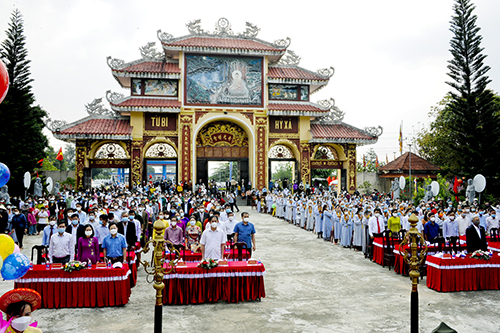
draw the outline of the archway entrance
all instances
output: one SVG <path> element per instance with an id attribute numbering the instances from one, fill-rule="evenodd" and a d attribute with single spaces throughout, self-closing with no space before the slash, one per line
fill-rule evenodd
<path id="1" fill-rule="evenodd" d="M 313 186 L 317 186 L 320 184 L 325 187 L 330 187 L 330 189 L 339 192 L 341 188 L 347 188 L 347 174 L 346 169 L 343 169 L 343 162 L 339 160 L 337 152 L 334 148 L 328 145 L 322 145 L 317 148 L 311 161 L 311 180 Z M 329 184 L 328 179 L 332 180 Z"/>
<path id="2" fill-rule="evenodd" d="M 159 181 L 165 181 L 173 183 L 177 183 L 177 153 L 173 146 L 165 142 L 151 144 L 144 154 L 144 164 L 146 171 L 145 175 L 148 181 L 158 182 Z"/>
<path id="3" fill-rule="evenodd" d="M 212 166 L 211 162 L 218 162 L 217 165 L 232 165 L 232 170 L 231 177 L 243 184 L 248 183 L 249 175 L 249 149 L 247 133 L 238 125 L 232 122 L 226 121 L 215 121 L 204 126 L 199 132 L 196 139 L 196 153 L 197 159 L 196 163 L 198 183 L 200 180 L 203 184 L 208 185 L 210 169 Z M 231 179 L 223 179 L 221 178 L 215 181 L 218 183 L 225 183 Z"/>
<path id="4" fill-rule="evenodd" d="M 299 179 L 298 174 L 298 163 L 294 156 L 292 150 L 288 147 L 284 145 L 277 144 L 270 149 L 268 154 L 269 162 L 269 172 L 270 178 L 273 182 L 280 181 L 282 187 L 291 189 L 293 185 L 293 182 Z"/>
<path id="5" fill-rule="evenodd" d="M 89 168 L 84 168 L 84 188 L 99 187 L 102 185 L 115 184 L 130 184 L 130 158 L 124 148 L 120 144 L 113 142 L 109 142 L 103 144 L 98 147 L 92 159 L 89 159 Z"/>

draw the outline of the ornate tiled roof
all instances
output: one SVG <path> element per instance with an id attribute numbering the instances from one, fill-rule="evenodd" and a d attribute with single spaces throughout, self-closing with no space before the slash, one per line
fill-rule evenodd
<path id="1" fill-rule="evenodd" d="M 311 123 L 310 128 L 310 132 L 312 136 L 311 142 L 325 142 L 333 140 L 336 142 L 345 143 L 358 143 L 362 144 L 369 143 L 374 143 L 378 140 L 378 136 L 373 136 L 363 130 L 354 127 L 344 123 L 339 123 L 335 124 L 329 123 Z"/>
<path id="2" fill-rule="evenodd" d="M 114 103 L 110 102 L 111 109 L 118 112 L 129 111 L 154 112 L 165 112 L 176 113 L 180 112 L 181 102 L 175 99 L 157 98 L 133 97 L 128 97 L 127 99 Z"/>
<path id="3" fill-rule="evenodd" d="M 130 120 L 127 118 L 102 118 L 86 117 L 72 124 L 68 124 L 58 132 L 53 132 L 54 136 L 59 139 L 65 140 L 72 139 L 120 139 L 124 140 L 131 139 L 132 129 L 130 125 Z"/>
<path id="4" fill-rule="evenodd" d="M 271 101 L 268 105 L 268 115 L 276 116 L 283 115 L 292 115 L 315 116 L 323 116 L 329 112 L 329 110 L 309 102 L 287 103 L 271 103 Z"/>
<path id="5" fill-rule="evenodd" d="M 269 66 L 267 75 L 271 82 L 277 80 L 280 82 L 284 81 L 288 82 L 303 81 L 317 81 L 326 84 L 330 77 L 326 76 L 322 76 L 317 73 L 312 72 L 299 67 L 281 67 L 283 66 L 273 67 Z"/>
<path id="6" fill-rule="evenodd" d="M 409 170 L 410 153 L 406 151 L 406 153 L 400 156 L 394 160 L 383 166 L 379 168 L 379 171 L 388 171 L 386 172 L 395 171 L 400 171 Z M 412 171 L 437 171 L 441 169 L 439 167 L 432 164 L 426 160 L 415 154 L 411 152 L 411 167 Z"/>
<path id="7" fill-rule="evenodd" d="M 111 69 L 115 72 L 139 73 L 159 73 L 180 74 L 179 63 L 166 62 L 162 61 L 145 61 L 138 63 L 132 63 L 123 67 L 119 69 Z"/>
<path id="8" fill-rule="evenodd" d="M 216 36 L 212 37 L 204 36 L 205 37 L 193 36 L 186 36 L 175 39 L 170 42 L 162 42 L 163 47 L 169 49 L 173 48 L 190 50 L 209 49 L 214 49 L 239 50 L 243 50 L 278 53 L 283 53 L 286 51 L 286 47 L 278 47 L 272 46 L 265 42 L 256 40 L 240 38 L 220 37 Z"/>

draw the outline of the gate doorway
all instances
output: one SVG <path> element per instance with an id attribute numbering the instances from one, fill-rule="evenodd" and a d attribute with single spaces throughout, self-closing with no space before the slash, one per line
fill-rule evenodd
<path id="1" fill-rule="evenodd" d="M 203 159 L 197 158 L 197 169 L 198 181 L 201 181 L 203 184 L 208 185 L 209 181 L 215 181 L 219 188 L 226 188 L 226 182 L 233 178 L 241 184 L 241 182 L 248 182 L 249 176 L 249 158 L 243 158 L 227 160 L 221 159 L 211 159 L 205 158 Z M 232 164 L 232 170 L 231 167 L 231 162 Z"/>
<path id="2" fill-rule="evenodd" d="M 145 163 L 146 164 L 147 176 L 148 181 L 153 181 L 153 182 L 165 180 L 177 184 L 177 160 L 146 160 Z"/>

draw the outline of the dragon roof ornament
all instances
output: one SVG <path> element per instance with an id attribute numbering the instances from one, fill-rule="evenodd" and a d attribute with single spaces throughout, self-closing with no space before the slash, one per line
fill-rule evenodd
<path id="1" fill-rule="evenodd" d="M 317 102 L 317 104 L 321 106 L 324 109 L 329 109 L 330 111 L 324 116 L 319 118 L 317 122 L 324 123 L 332 123 L 337 124 L 342 122 L 344 118 L 345 114 L 345 112 L 340 110 L 339 108 L 335 106 L 335 101 L 332 97 L 328 100 L 322 100 Z"/>
<path id="2" fill-rule="evenodd" d="M 318 75 L 319 75 L 326 78 L 331 78 L 333 75 L 335 71 L 333 67 L 329 67 L 331 68 L 325 68 L 317 70 Z"/>
<path id="3" fill-rule="evenodd" d="M 110 68 L 115 70 L 120 69 L 124 66 L 125 63 L 124 60 L 113 58 L 110 56 L 108 56 L 107 59 L 107 63 Z"/>
<path id="4" fill-rule="evenodd" d="M 162 52 L 158 52 L 155 47 L 156 42 L 149 42 L 144 46 L 139 48 L 142 58 L 149 61 L 162 60 L 165 58 L 164 53 Z"/>
<path id="5" fill-rule="evenodd" d="M 297 55 L 294 51 L 288 50 L 287 49 L 287 53 L 279 60 L 278 65 L 293 66 L 298 66 L 300 62 L 301 58 L 301 57 Z"/>
<path id="6" fill-rule="evenodd" d="M 53 132 L 58 132 L 65 128 L 67 126 L 67 122 L 63 120 L 52 120 L 49 117 L 45 123 L 46 127 Z"/>
<path id="7" fill-rule="evenodd" d="M 201 26 L 201 19 L 194 20 L 186 24 L 188 30 L 190 34 L 194 35 L 207 36 L 211 36 L 228 37 L 228 36 L 244 38 L 253 38 L 257 37 L 258 33 L 260 32 L 260 28 L 250 22 L 246 22 L 246 27 L 245 31 L 237 34 L 234 33 L 231 27 L 230 21 L 222 16 L 215 24 L 215 28 L 214 32 L 210 32 L 202 29 Z M 160 30 L 159 32 L 159 39 L 163 42 L 167 43 L 173 39 L 172 35 L 168 34 L 162 35 L 160 38 Z"/>
<path id="8" fill-rule="evenodd" d="M 107 90 L 106 93 L 106 98 L 109 103 L 114 104 L 118 104 L 124 100 L 125 98 L 126 97 L 122 94 L 114 92 L 111 92 L 111 90 Z"/>
<path id="9" fill-rule="evenodd" d="M 383 133 L 383 127 L 379 126 L 377 127 L 365 127 L 364 130 L 366 133 L 374 137 L 380 137 Z"/>
<path id="10" fill-rule="evenodd" d="M 172 41 L 174 37 L 173 35 L 165 32 L 162 32 L 160 28 L 157 32 L 157 36 L 160 41 L 164 43 L 168 43 Z"/>
<path id="11" fill-rule="evenodd" d="M 92 116 L 98 116 L 117 117 L 117 112 L 106 109 L 102 103 L 102 97 L 94 99 L 91 103 L 85 105 L 86 110 L 89 115 Z"/>

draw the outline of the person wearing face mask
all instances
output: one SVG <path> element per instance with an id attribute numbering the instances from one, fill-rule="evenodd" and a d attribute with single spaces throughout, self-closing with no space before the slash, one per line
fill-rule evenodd
<path id="1" fill-rule="evenodd" d="M 51 236 L 49 246 L 49 263 L 60 263 L 64 264 L 74 259 L 75 249 L 75 239 L 70 233 L 66 232 L 66 226 L 64 221 L 59 221 L 57 225 L 58 226 L 57 233 Z"/>
<path id="2" fill-rule="evenodd" d="M 41 296 L 37 291 L 26 288 L 18 288 L 9 291 L 2 295 L 0 299 L 0 310 L 6 314 L 7 319 L 4 323 L 2 318 L 0 318 L 0 331 L 8 333 L 42 333 L 41 329 L 37 328 L 37 322 L 32 323 L 32 313 L 41 306 Z"/>
<path id="3" fill-rule="evenodd" d="M 461 236 L 465 235 L 465 232 L 467 228 L 471 225 L 471 220 L 469 217 L 467 212 L 461 209 L 458 209 L 458 215 L 455 220 L 458 226 L 459 231 L 459 235 Z"/>
<path id="4" fill-rule="evenodd" d="M 222 254 L 224 253 L 224 249 L 226 241 L 226 236 L 225 232 L 218 228 L 218 218 L 215 216 L 211 216 L 209 219 L 210 223 L 210 227 L 203 231 L 200 241 L 202 254 L 202 259 L 223 259 Z"/>
<path id="5" fill-rule="evenodd" d="M 228 241 L 232 242 L 234 238 L 234 229 L 237 223 L 233 212 L 229 211 L 229 213 L 227 213 L 228 217 L 228 221 L 222 225 L 223 230 L 226 234 Z"/>
<path id="6" fill-rule="evenodd" d="M 384 231 L 385 227 L 384 219 L 382 215 L 381 216 L 381 212 L 380 208 L 375 208 L 374 212 L 374 216 L 370 217 L 370 218 L 368 222 L 368 228 L 370 239 L 369 245 L 375 236 L 376 235 L 380 234 Z"/>
<path id="7" fill-rule="evenodd" d="M 245 212 L 241 213 L 242 222 L 237 223 L 234 229 L 234 242 L 237 243 L 238 241 L 246 244 L 247 250 L 249 253 L 249 257 L 253 256 L 252 255 L 252 251 L 255 251 L 256 248 L 255 237 L 256 230 L 253 224 L 249 222 L 249 213 Z"/>
<path id="8" fill-rule="evenodd" d="M 424 236 L 427 241 L 431 243 L 433 243 L 436 237 L 438 237 L 440 229 L 438 224 L 436 223 L 436 219 L 435 214 L 430 213 L 432 214 L 429 214 L 429 222 L 427 222 L 424 226 Z"/>
<path id="9" fill-rule="evenodd" d="M 165 230 L 164 239 L 171 242 L 174 245 L 180 245 L 184 244 L 184 237 L 183 230 L 179 227 L 177 225 L 177 217 L 173 215 L 170 222 L 170 226 Z"/>
<path id="10" fill-rule="evenodd" d="M 459 235 L 458 226 L 455 220 L 455 214 L 456 213 L 453 212 L 449 213 L 443 225 L 443 237 L 448 240 L 450 240 L 452 236 L 453 237 L 458 237 Z"/>
<path id="11" fill-rule="evenodd" d="M 393 234 L 397 234 L 400 231 L 401 227 L 401 221 L 396 209 L 393 209 L 391 213 L 392 215 L 388 220 L 388 229 L 392 231 Z"/>
<path id="12" fill-rule="evenodd" d="M 23 239 L 24 235 L 28 230 L 28 222 L 24 214 L 21 214 L 18 208 L 14 208 L 13 211 L 14 215 L 11 220 L 12 228 L 16 230 L 15 231 L 18 243 L 19 248 L 22 250 L 23 246 Z"/>
<path id="13" fill-rule="evenodd" d="M 499 227 L 499 218 L 498 218 L 495 210 L 491 209 L 490 212 L 489 216 L 486 218 L 487 232 L 489 234 L 491 234 L 491 229 L 494 228 L 498 229 Z"/>
<path id="14" fill-rule="evenodd" d="M 104 238 L 102 246 L 105 258 L 113 263 L 118 262 L 127 263 L 123 260 L 126 260 L 127 252 L 127 242 L 125 238 L 122 234 L 118 233 L 118 228 L 116 223 L 112 222 L 109 225 L 110 234 Z"/>
<path id="15" fill-rule="evenodd" d="M 95 229 L 96 235 L 97 238 L 99 243 L 100 249 L 101 252 L 102 250 L 102 244 L 105 237 L 110 234 L 108 224 L 108 219 L 109 221 L 108 215 L 104 214 L 99 217 L 99 226 Z"/>
<path id="16" fill-rule="evenodd" d="M 201 203 L 198 207 L 198 213 L 197 211 L 194 215 L 197 221 L 201 222 L 202 224 L 207 218 L 208 220 L 209 214 L 205 212 L 205 209 L 203 205 Z"/>
<path id="17" fill-rule="evenodd" d="M 477 250 L 487 251 L 487 247 L 486 234 L 484 228 L 480 224 L 479 217 L 475 216 L 472 220 L 472 224 L 466 230 L 466 236 L 467 252 L 470 254 Z"/>
<path id="18" fill-rule="evenodd" d="M 120 234 L 124 236 L 128 245 L 128 250 L 135 250 L 136 246 L 137 238 L 136 226 L 135 223 L 130 221 L 128 212 L 122 212 L 122 215 L 121 220 L 117 225 L 119 235 Z"/>
<path id="19" fill-rule="evenodd" d="M 49 245 L 50 239 L 53 235 L 57 233 L 56 218 L 56 216 L 50 216 L 49 220 L 49 224 L 43 229 L 42 244 L 44 246 L 48 247 Z"/>
<path id="20" fill-rule="evenodd" d="M 74 239 L 74 241 L 75 247 L 78 243 L 78 240 L 81 238 L 85 236 L 85 227 L 79 223 L 79 217 L 77 213 L 74 213 L 70 216 L 68 216 L 69 222 L 70 220 L 70 225 L 66 228 L 66 232 L 72 235 Z"/>
<path id="21" fill-rule="evenodd" d="M 192 251 L 193 252 L 198 252 L 200 249 L 200 243 L 199 245 L 201 234 L 202 234 L 201 225 L 201 223 L 199 227 L 199 222 L 198 222 L 193 218 L 191 218 L 186 229 L 186 241 L 187 249 Z"/>
<path id="22" fill-rule="evenodd" d="M 92 264 L 96 264 L 100 260 L 99 243 L 98 239 L 94 235 L 94 230 L 92 225 L 89 224 L 85 226 L 85 237 L 80 238 L 78 242 L 77 260 L 84 262 L 91 260 Z"/>

